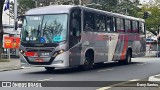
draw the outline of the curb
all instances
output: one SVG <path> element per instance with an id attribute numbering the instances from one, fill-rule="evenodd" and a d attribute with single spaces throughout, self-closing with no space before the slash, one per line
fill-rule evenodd
<path id="1" fill-rule="evenodd" d="M 157 78 L 155 77 L 158 76 L 160 77 L 160 74 L 152 76 L 151 75 L 148 79 L 148 81 L 154 82 L 152 81 L 160 81 L 160 78 Z"/>
<path id="2" fill-rule="evenodd" d="M 6 69 L 2 70 L 4 69 L 0 70 L 0 72 L 8 71 L 17 70 L 23 69 L 21 68 L 15 68 L 13 69 Z"/>

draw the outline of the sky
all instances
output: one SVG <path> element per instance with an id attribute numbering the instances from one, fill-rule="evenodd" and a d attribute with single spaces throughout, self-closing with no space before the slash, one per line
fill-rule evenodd
<path id="1" fill-rule="evenodd" d="M 141 3 L 148 2 L 150 1 L 148 0 L 140 0 Z"/>

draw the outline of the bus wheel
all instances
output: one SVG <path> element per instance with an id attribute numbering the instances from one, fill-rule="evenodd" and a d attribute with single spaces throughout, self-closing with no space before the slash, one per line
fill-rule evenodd
<path id="1" fill-rule="evenodd" d="M 46 71 L 49 72 L 53 72 L 55 69 L 55 67 L 45 67 Z"/>
<path id="2" fill-rule="evenodd" d="M 93 61 L 91 57 L 92 56 L 86 55 L 85 59 L 84 64 L 82 67 L 83 70 L 88 70 L 93 68 Z"/>
<path id="3" fill-rule="evenodd" d="M 125 60 L 126 64 L 130 64 L 131 62 L 131 56 L 132 58 L 131 54 L 132 54 L 130 50 L 128 50 L 126 55 L 126 59 Z"/>
<path id="4" fill-rule="evenodd" d="M 131 62 L 131 56 L 132 58 L 131 54 L 132 54 L 130 50 L 128 50 L 126 54 L 126 58 L 127 59 L 118 61 L 119 63 L 120 64 L 125 65 L 126 64 L 130 64 Z"/>

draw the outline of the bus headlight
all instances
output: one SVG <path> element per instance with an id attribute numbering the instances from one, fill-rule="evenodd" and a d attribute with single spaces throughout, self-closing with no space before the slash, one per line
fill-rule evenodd
<path id="1" fill-rule="evenodd" d="M 19 52 L 23 55 L 25 55 L 25 52 L 23 50 L 19 50 Z"/>
<path id="2" fill-rule="evenodd" d="M 58 51 L 57 51 L 54 53 L 52 57 L 56 57 L 58 55 L 63 53 L 64 52 L 66 51 L 63 49 Z"/>

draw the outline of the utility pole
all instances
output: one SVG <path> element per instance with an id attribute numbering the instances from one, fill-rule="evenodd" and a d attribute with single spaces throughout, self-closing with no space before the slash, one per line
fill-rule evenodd
<path id="1" fill-rule="evenodd" d="M 17 0 L 14 0 L 14 31 L 16 29 L 16 25 L 17 13 Z M 10 61 L 10 49 L 8 49 L 8 57 Z"/>
<path id="2" fill-rule="evenodd" d="M 158 25 L 157 38 L 157 57 L 159 57 L 159 39 L 158 41 L 160 32 L 160 26 Z"/>
<path id="3" fill-rule="evenodd" d="M 17 17 L 17 0 L 14 0 L 14 25 L 15 26 Z M 14 28 L 15 31 L 15 27 L 14 26 Z"/>
<path id="4" fill-rule="evenodd" d="M 82 0 L 79 0 L 79 5 L 82 5 Z"/>
<path id="5" fill-rule="evenodd" d="M 38 5 L 38 2 L 36 0 L 35 2 L 35 6 L 37 9 Z"/>

